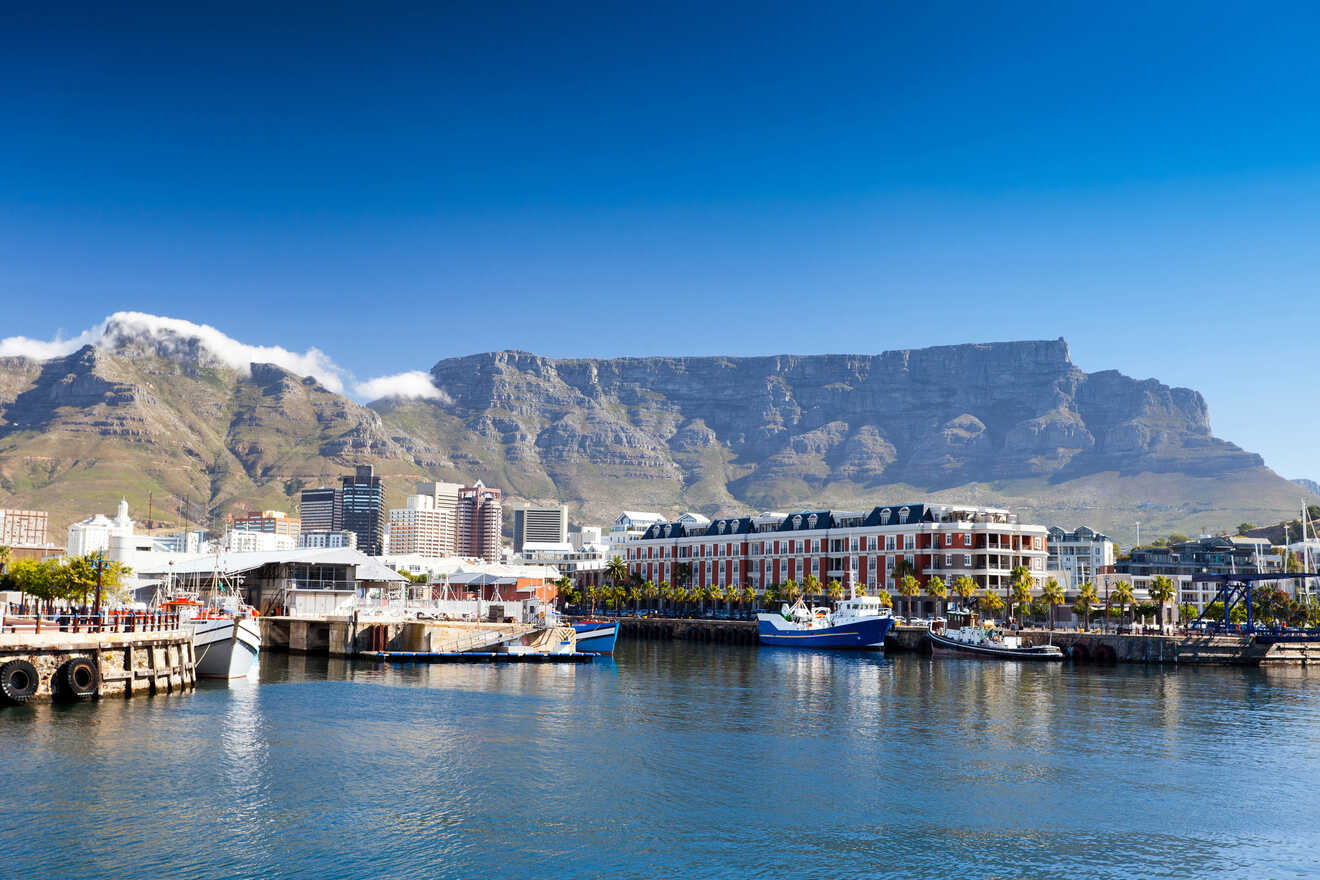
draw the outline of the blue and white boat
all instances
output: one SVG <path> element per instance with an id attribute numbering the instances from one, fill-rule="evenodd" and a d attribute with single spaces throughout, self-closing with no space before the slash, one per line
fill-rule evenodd
<path id="1" fill-rule="evenodd" d="M 572 625 L 576 633 L 576 648 L 578 652 L 601 654 L 613 654 L 619 630 L 619 625 L 617 621 L 586 620 L 574 622 Z"/>
<path id="2" fill-rule="evenodd" d="M 785 604 L 779 614 L 762 613 L 757 615 L 760 644 L 767 645 L 806 648 L 883 648 L 884 638 L 894 622 L 889 610 L 882 605 L 878 597 L 862 595 L 839 603 L 837 609 L 832 612 L 825 608 L 809 608 L 800 600 L 792 607 Z"/>

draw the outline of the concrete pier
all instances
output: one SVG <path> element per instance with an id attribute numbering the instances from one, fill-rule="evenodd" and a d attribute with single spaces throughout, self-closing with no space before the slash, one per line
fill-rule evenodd
<path id="1" fill-rule="evenodd" d="M 150 633 L 81 633 L 53 632 L 0 634 L 0 672 L 12 661 L 26 661 L 35 672 L 36 690 L 29 699 L 43 701 L 55 698 L 94 699 L 174 692 L 196 687 L 195 660 L 191 631 L 170 630 Z M 69 681 L 71 662 L 88 661 L 96 674 L 89 675 L 86 666 Z M 11 701 L 0 699 L 0 704 Z"/>
<path id="2" fill-rule="evenodd" d="M 553 631 L 527 624 L 485 622 L 443 621 L 374 617 L 304 617 L 266 616 L 259 618 L 264 649 L 335 656 L 353 656 L 366 652 L 441 652 L 488 651 L 507 643 L 528 643 L 535 647 L 538 639 L 544 641 L 555 637 Z"/>

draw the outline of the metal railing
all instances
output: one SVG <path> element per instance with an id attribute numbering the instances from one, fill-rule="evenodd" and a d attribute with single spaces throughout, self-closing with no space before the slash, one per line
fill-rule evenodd
<path id="1" fill-rule="evenodd" d="M 19 632 L 110 633 L 159 632 L 176 630 L 181 626 L 180 612 L 140 611 L 104 611 L 97 613 L 82 611 L 69 611 L 43 615 L 34 609 L 29 613 L 25 613 L 28 609 L 20 607 L 18 614 L 11 609 L 0 611 L 0 632 Z"/>

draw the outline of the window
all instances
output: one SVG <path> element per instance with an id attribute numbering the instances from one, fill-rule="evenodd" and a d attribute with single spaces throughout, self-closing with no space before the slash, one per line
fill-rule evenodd
<path id="1" fill-rule="evenodd" d="M 964 567 L 970 567 L 972 564 L 972 558 L 970 554 L 963 554 L 963 563 Z"/>
<path id="2" fill-rule="evenodd" d="M 1033 536 L 1033 548 L 1038 550 L 1041 549 L 1041 542 L 1042 540 L 1040 536 Z"/>
<path id="3" fill-rule="evenodd" d="M 972 546 L 972 536 L 969 534 L 963 534 L 963 544 L 966 548 Z"/>
<path id="4" fill-rule="evenodd" d="M 886 537 L 886 549 L 889 551 L 894 551 L 896 548 L 895 544 L 896 538 L 891 535 Z"/>
<path id="5" fill-rule="evenodd" d="M 904 557 L 906 563 L 910 566 L 915 565 L 914 555 L 909 554 Z"/>
<path id="6" fill-rule="evenodd" d="M 946 567 L 953 567 L 953 555 L 949 554 L 945 556 L 945 563 Z"/>
<path id="7" fill-rule="evenodd" d="M 907 535 L 905 538 L 905 549 L 915 549 L 915 536 L 911 535 Z"/>

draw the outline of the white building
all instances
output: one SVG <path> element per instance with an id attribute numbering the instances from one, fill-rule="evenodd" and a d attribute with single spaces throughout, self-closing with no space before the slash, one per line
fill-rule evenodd
<path id="1" fill-rule="evenodd" d="M 114 519 L 97 514 L 69 526 L 66 553 L 73 558 L 110 550 L 111 537 L 131 537 L 134 533 L 134 524 L 128 513 L 127 500 L 121 499 Z"/>
<path id="2" fill-rule="evenodd" d="M 1055 525 L 1049 529 L 1048 542 L 1048 567 L 1059 574 L 1061 584 L 1067 593 L 1074 593 L 1085 582 L 1095 582 L 1098 575 L 1115 563 L 1114 543 L 1106 536 L 1082 525 L 1070 533 Z"/>
<path id="3" fill-rule="evenodd" d="M 513 524 L 513 548 L 515 553 L 522 551 L 525 544 L 529 543 L 548 544 L 568 542 L 568 528 L 567 507 L 563 505 L 551 507 L 526 507 L 515 509 Z"/>
<path id="4" fill-rule="evenodd" d="M 452 536 L 453 532 L 452 511 L 445 509 L 437 509 L 433 495 L 415 494 L 407 497 L 404 508 L 389 510 L 388 553 L 392 555 L 418 555 L 428 557 L 439 557 L 452 555 Z"/>
<path id="5" fill-rule="evenodd" d="M 637 540 L 653 525 L 665 522 L 666 518 L 659 513 L 625 510 L 615 519 L 610 528 L 608 539 L 608 543 L 615 547 L 620 547 L 625 544 Z"/>
<path id="6" fill-rule="evenodd" d="M 459 493 L 464 488 L 461 484 L 438 481 L 423 481 L 416 484 L 416 494 L 430 497 L 433 501 L 433 509 L 444 512 L 447 518 L 447 530 L 442 540 L 442 557 L 458 553 L 458 540 L 457 529 L 459 513 Z"/>
<path id="7" fill-rule="evenodd" d="M 291 535 L 232 529 L 226 531 L 219 544 L 227 553 L 254 553 L 293 550 L 298 546 L 298 540 Z"/>
<path id="8" fill-rule="evenodd" d="M 297 545 L 301 548 L 324 549 L 334 549 L 339 548 L 356 549 L 357 536 L 355 532 L 343 530 L 333 531 L 300 532 Z"/>

